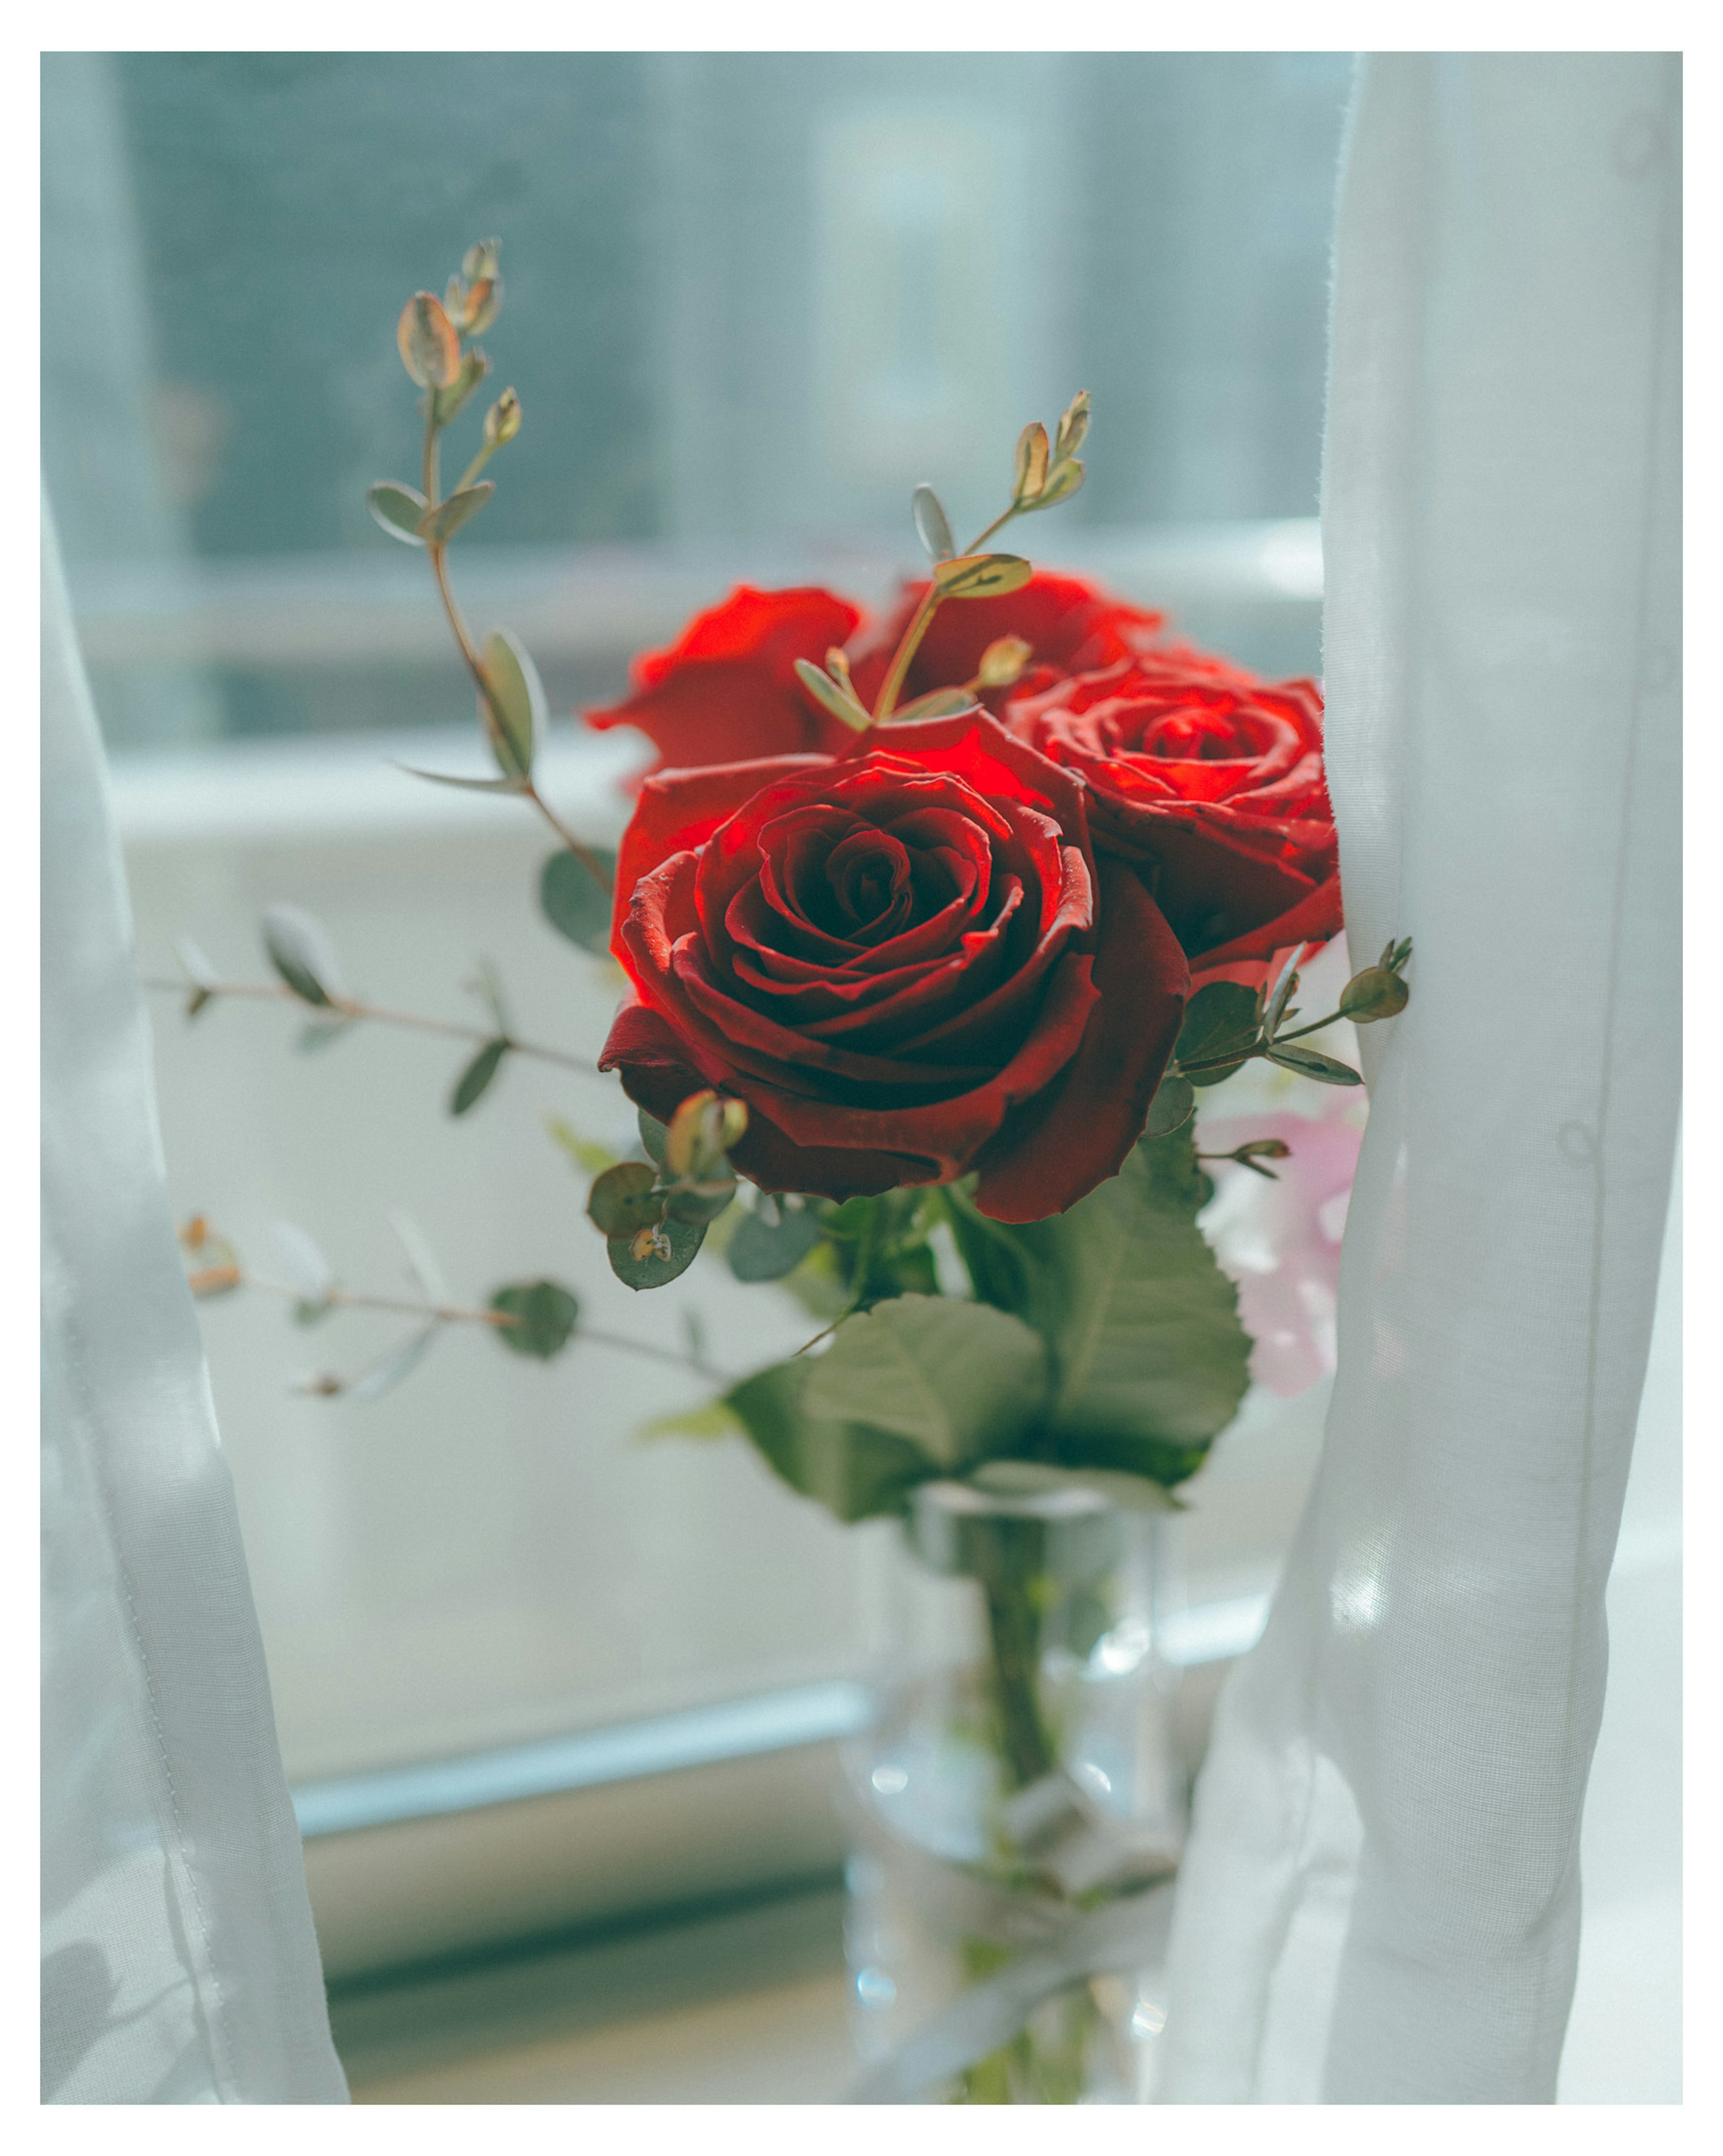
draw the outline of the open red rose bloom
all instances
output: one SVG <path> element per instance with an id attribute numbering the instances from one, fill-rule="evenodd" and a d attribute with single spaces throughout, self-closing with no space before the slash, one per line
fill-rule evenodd
<path id="1" fill-rule="evenodd" d="M 677 764 L 646 778 L 620 852 L 613 948 L 634 985 L 603 1051 L 633 1100 L 661 1119 L 707 1085 L 747 1101 L 751 1117 L 733 1163 L 764 1188 L 846 1197 L 977 1173 L 976 1204 L 1001 1221 L 1030 1221 L 1064 1209 L 1116 1171 L 1136 1141 L 1177 1038 L 1192 972 L 1232 971 L 1339 927 L 1339 904 L 1313 684 L 1268 686 L 1202 654 L 1154 644 L 1159 619 L 1068 578 L 1039 577 L 1007 598 L 947 605 L 937 616 L 905 693 L 966 683 L 995 636 L 1043 637 L 1026 674 L 990 711 L 886 724 L 857 737 L 816 707 L 793 673 L 856 624 L 856 610 L 821 592 L 738 593 L 636 669 L 635 694 L 594 722 L 637 724 Z M 863 630 L 854 654 L 858 689 L 888 664 L 890 644 Z"/>

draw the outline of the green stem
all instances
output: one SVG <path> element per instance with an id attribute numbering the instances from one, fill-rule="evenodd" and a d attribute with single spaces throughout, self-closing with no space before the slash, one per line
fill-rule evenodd
<path id="1" fill-rule="evenodd" d="M 1026 1788 L 1052 1773 L 1057 1763 L 1056 1748 L 1042 1719 L 1037 1690 L 1041 1621 L 1014 1544 L 1015 1537 L 984 1533 L 977 1537 L 977 1574 L 987 1609 L 990 1684 L 1002 1757 L 1015 1789 Z"/>
<path id="2" fill-rule="evenodd" d="M 910 666 L 944 594 L 931 574 L 928 588 L 903 636 L 880 690 L 873 714 L 876 725 L 889 720 Z M 1015 501 L 970 542 L 964 553 L 975 554 L 1018 511 Z"/>

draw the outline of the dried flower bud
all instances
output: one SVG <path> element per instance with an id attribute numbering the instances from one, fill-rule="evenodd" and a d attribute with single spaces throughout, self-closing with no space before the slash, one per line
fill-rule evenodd
<path id="1" fill-rule="evenodd" d="M 1355 1024 L 1367 1024 L 1394 1016 L 1405 1008 L 1410 998 L 1407 985 L 1397 974 L 1382 965 L 1366 968 L 1348 983 L 1339 1000 L 1339 1012 Z"/>
<path id="2" fill-rule="evenodd" d="M 994 640 L 983 653 L 974 684 L 980 689 L 995 689 L 1011 685 L 1018 680 L 1032 654 L 1032 647 L 1022 638 L 1010 634 Z"/>
<path id="3" fill-rule="evenodd" d="M 1081 390 L 1073 399 L 1059 422 L 1053 454 L 1056 463 L 1077 455 L 1085 441 L 1089 426 L 1091 400 L 1089 392 Z"/>
<path id="4" fill-rule="evenodd" d="M 471 283 L 496 276 L 500 255 L 500 239 L 494 238 L 476 244 L 466 251 L 462 264 L 462 274 Z"/>
<path id="5" fill-rule="evenodd" d="M 522 408 L 515 390 L 512 387 L 506 389 L 487 413 L 484 424 L 484 439 L 488 446 L 498 447 L 512 439 L 519 431 L 522 420 Z"/>

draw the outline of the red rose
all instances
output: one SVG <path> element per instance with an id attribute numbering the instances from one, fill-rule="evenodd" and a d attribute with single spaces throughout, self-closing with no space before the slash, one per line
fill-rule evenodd
<path id="1" fill-rule="evenodd" d="M 1098 850 L 1135 864 L 1201 978 L 1260 961 L 1296 942 L 1324 941 L 1342 925 L 1335 836 L 1322 764 L 1319 690 L 1308 680 L 1272 685 L 1201 653 L 1168 650 L 1119 662 L 1028 696 L 1013 695 L 1006 716 L 1010 730 L 1047 757 L 1083 776 L 1090 791 L 1089 816 Z"/>
<path id="2" fill-rule="evenodd" d="M 660 752 L 657 768 L 737 762 L 801 751 L 840 752 L 851 737 L 842 722 L 827 715 L 803 689 L 794 670 L 799 657 L 822 665 L 828 648 L 842 644 L 862 618 L 849 602 L 815 587 L 764 593 L 741 585 L 719 605 L 696 617 L 673 647 L 636 658 L 630 670 L 631 694 L 615 706 L 584 712 L 587 723 L 600 730 L 625 722 L 646 733 Z"/>
<path id="3" fill-rule="evenodd" d="M 846 1197 L 980 1173 L 977 1204 L 995 1219 L 1026 1222 L 1065 1209 L 1117 1170 L 1138 1137 L 1180 1024 L 1188 975 L 1179 945 L 1136 873 L 1093 853 L 1081 785 L 980 711 L 895 726 L 846 758 L 790 757 L 664 773 L 647 778 L 621 847 L 613 948 L 635 986 L 607 1040 L 600 1067 L 620 1069 L 629 1096 L 663 1119 L 692 1091 L 712 1085 L 749 1103 L 750 1127 L 732 1158 L 762 1188 Z"/>
<path id="4" fill-rule="evenodd" d="M 1031 646 L 1031 660 L 1016 691 L 988 691 L 981 700 L 996 711 L 1006 693 L 1032 693 L 1068 675 L 1102 667 L 1150 649 L 1165 618 L 1115 599 L 1083 579 L 1039 572 L 1015 593 L 997 598 L 947 601 L 939 607 L 913 660 L 897 701 L 900 706 L 935 689 L 966 685 L 975 676 L 986 647 L 1007 634 L 1021 637 Z M 894 613 L 860 637 L 849 654 L 855 686 L 863 703 L 872 709 L 893 654 L 928 586 L 923 582 L 904 584 Z"/>

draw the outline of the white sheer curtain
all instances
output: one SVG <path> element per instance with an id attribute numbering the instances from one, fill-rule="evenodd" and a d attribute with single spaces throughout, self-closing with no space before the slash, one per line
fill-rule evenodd
<path id="1" fill-rule="evenodd" d="M 1645 1366 L 1679 1099 L 1679 60 L 1665 55 L 1376 57 L 1361 64 L 1339 208 L 1324 492 L 1328 747 L 1352 952 L 1366 958 L 1400 932 L 1416 937 L 1409 1012 L 1365 1038 L 1372 1109 L 1346 1229 L 1336 1380 L 1320 1473 L 1268 1629 L 1222 1697 L 1174 1923 L 1165 2095 L 1170 2101 L 1539 2102 L 1552 2098 L 1581 1927 L 1577 1832 L 1606 1681 L 1603 1603 Z"/>
<path id="2" fill-rule="evenodd" d="M 141 991 L 133 969 L 125 886 L 107 814 L 100 747 L 72 630 L 51 526 L 44 515 L 43 815 L 43 2098 L 68 2103 L 344 2102 L 346 2085 L 332 2045 L 294 1817 L 280 1763 L 268 1683 L 227 1469 L 221 1457 L 196 1321 L 179 1264 L 165 1190 Z"/>

